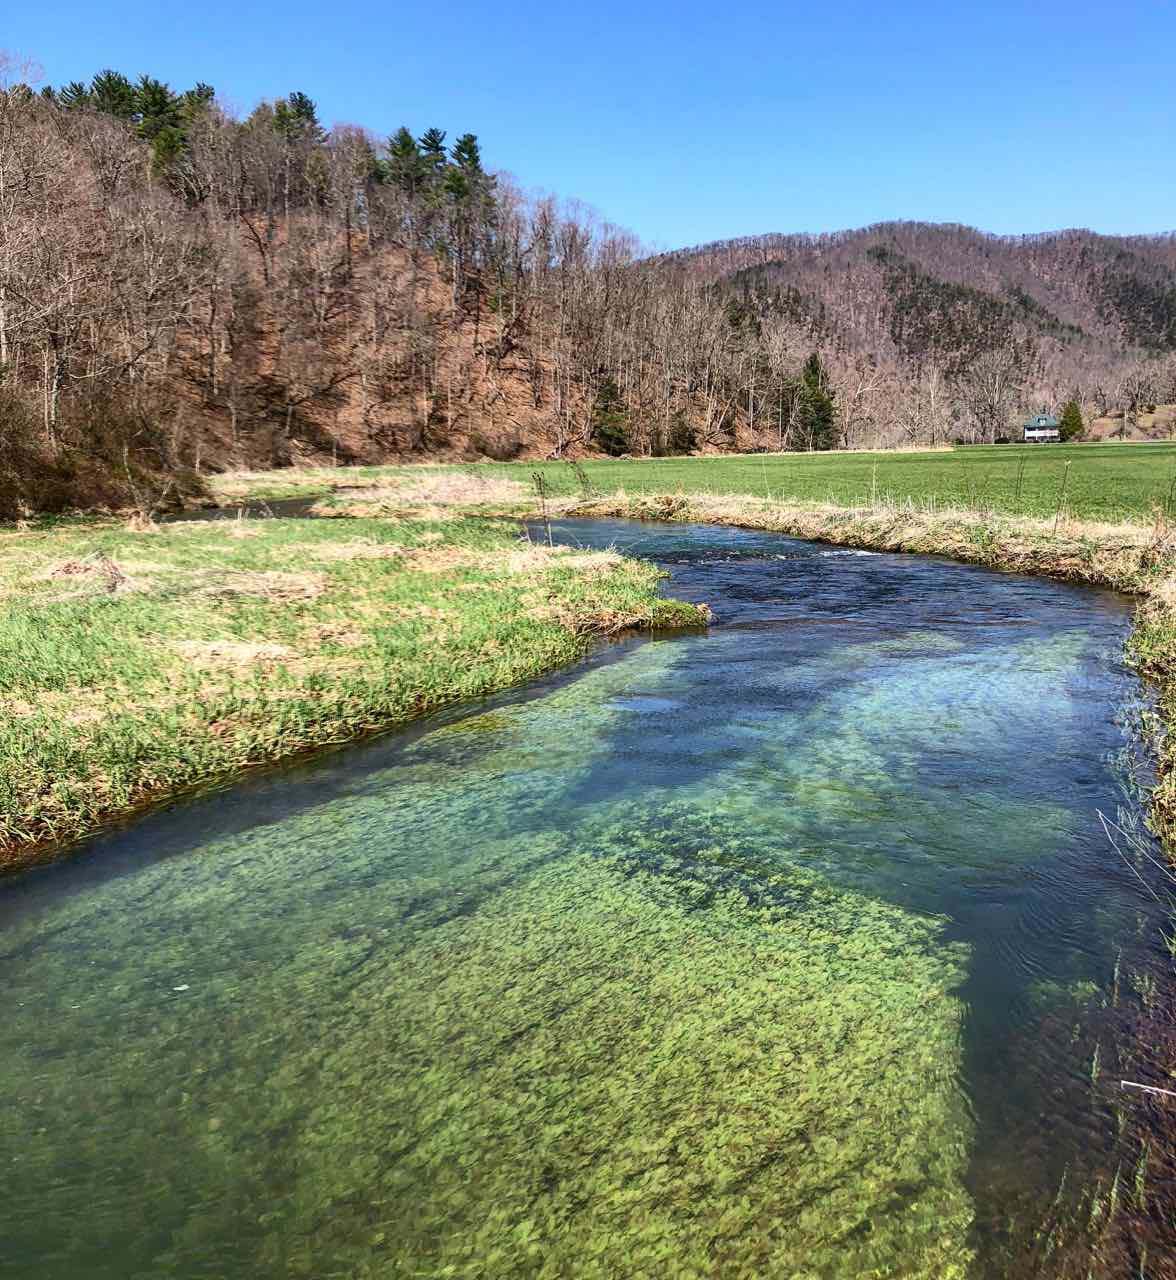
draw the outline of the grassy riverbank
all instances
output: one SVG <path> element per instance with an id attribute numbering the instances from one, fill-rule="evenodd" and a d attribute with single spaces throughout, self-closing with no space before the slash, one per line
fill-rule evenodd
<path id="1" fill-rule="evenodd" d="M 409 520 L 292 521 L 271 519 L 167 524 L 138 531 L 115 521 L 69 521 L 0 533 L 0 865 L 15 865 L 144 803 L 245 769 L 393 724 L 452 702 L 504 688 L 575 659 L 600 635 L 626 629 L 701 624 L 698 608 L 658 598 L 655 569 L 605 553 L 585 554 L 529 545 L 512 526 L 477 519 L 427 518 Z"/>

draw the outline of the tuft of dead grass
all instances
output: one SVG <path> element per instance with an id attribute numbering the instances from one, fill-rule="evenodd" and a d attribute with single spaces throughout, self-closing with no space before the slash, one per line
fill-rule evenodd
<path id="1" fill-rule="evenodd" d="M 360 559 L 399 559 L 405 556 L 405 547 L 365 540 L 356 540 L 349 542 L 336 544 L 330 543 L 306 548 L 307 553 L 319 559 L 329 561 L 346 561 Z"/>
<path id="2" fill-rule="evenodd" d="M 411 505 L 434 504 L 444 506 L 467 505 L 501 502 L 516 502 L 529 496 L 527 488 L 521 483 L 490 472 L 445 472 L 412 477 L 355 491 L 348 495 L 358 501 L 372 500 L 379 501 L 389 497 Z"/>
<path id="3" fill-rule="evenodd" d="M 297 652 L 288 646 L 274 642 L 246 642 L 227 639 L 219 639 L 211 641 L 182 641 L 175 646 L 178 653 L 191 663 L 203 666 L 222 667 L 242 667 L 288 661 L 297 658 Z"/>
<path id="4" fill-rule="evenodd" d="M 339 487 L 335 493 L 345 501 L 323 501 L 312 507 L 311 513 L 318 516 L 341 517 L 388 516 L 441 518 L 455 508 L 495 505 L 515 505 L 528 500 L 528 490 L 522 483 L 492 473 L 447 472 L 434 474 L 397 478 L 369 486 Z"/>
<path id="5" fill-rule="evenodd" d="M 459 568 L 473 568 L 487 570 L 497 577 L 510 577 L 543 572 L 554 567 L 571 569 L 597 576 L 615 569 L 622 561 L 622 557 L 613 551 L 579 551 L 574 548 L 529 543 L 520 545 L 505 554 L 487 552 L 457 545 L 416 548 L 405 553 L 404 566 L 413 571 L 425 573 L 447 573 Z"/>
<path id="6" fill-rule="evenodd" d="M 279 601 L 311 600 L 327 591 L 328 580 L 325 574 L 270 571 L 234 571 L 219 575 L 199 588 L 198 593 L 214 598 L 230 598 L 236 596 L 257 596 Z"/>
<path id="7" fill-rule="evenodd" d="M 117 563 L 103 552 L 96 552 L 87 556 L 69 559 L 48 569 L 38 576 L 33 581 L 68 581 L 76 585 L 78 589 L 57 598 L 63 599 L 82 595 L 107 593 L 114 594 L 135 590 L 137 585 L 128 573 Z"/>
<path id="8" fill-rule="evenodd" d="M 134 512 L 126 519 L 124 527 L 127 532 L 152 534 L 160 532 L 160 525 L 149 515 L 139 512 Z"/>
<path id="9" fill-rule="evenodd" d="M 556 623 L 579 635 L 615 635 L 621 632 L 641 627 L 647 620 L 635 612 L 605 608 L 576 608 L 564 602 L 553 601 L 528 608 L 528 615 L 538 620 Z"/>
<path id="10" fill-rule="evenodd" d="M 308 643 L 316 648 L 323 645 L 330 645 L 341 648 L 356 648 L 368 643 L 370 638 L 363 632 L 345 623 L 317 623 L 307 628 L 305 632 Z"/>
<path id="11" fill-rule="evenodd" d="M 16 719 L 27 719 L 46 713 L 56 721 L 79 728 L 99 723 L 107 713 L 112 699 L 111 691 L 101 690 L 41 690 L 35 701 L 27 698 L 0 697 L 0 716 L 10 716 Z"/>

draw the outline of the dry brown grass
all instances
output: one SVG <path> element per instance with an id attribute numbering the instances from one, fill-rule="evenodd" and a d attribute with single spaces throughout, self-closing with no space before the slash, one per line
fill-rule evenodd
<path id="1" fill-rule="evenodd" d="M 228 639 L 220 639 L 209 641 L 182 641 L 174 647 L 188 661 L 202 666 L 217 667 L 242 667 L 262 663 L 288 662 L 298 656 L 295 650 L 286 645 L 274 642 L 245 642 Z"/>
<path id="2" fill-rule="evenodd" d="M 139 512 L 133 512 L 126 518 L 125 527 L 128 532 L 153 534 L 160 532 L 160 525 L 149 515 Z"/>
<path id="3" fill-rule="evenodd" d="M 556 623 L 578 634 L 613 635 L 640 626 L 641 620 L 637 614 L 615 609 L 575 609 L 560 601 L 534 605 L 528 609 L 528 614 L 536 619 Z"/>
<path id="4" fill-rule="evenodd" d="M 42 691 L 35 702 L 14 696 L 0 697 L 0 715 L 23 719 L 47 713 L 59 722 L 79 728 L 100 722 L 108 712 L 112 696 L 117 699 L 118 691 L 68 690 L 68 691 Z"/>
<path id="5" fill-rule="evenodd" d="M 455 471 L 414 475 L 405 474 L 367 486 L 335 486 L 335 492 L 343 501 L 320 502 L 312 508 L 312 514 L 329 517 L 388 516 L 442 518 L 457 508 L 474 508 L 482 506 L 513 506 L 528 500 L 529 489 L 521 483 L 491 472 Z"/>
<path id="6" fill-rule="evenodd" d="M 360 559 L 401 559 L 407 550 L 403 547 L 364 540 L 356 540 L 350 542 L 306 547 L 307 554 L 326 561 L 344 561 Z"/>
<path id="7" fill-rule="evenodd" d="M 540 544 L 527 544 L 503 554 L 492 554 L 457 545 L 413 549 L 407 552 L 404 558 L 405 567 L 415 572 L 432 573 L 447 573 L 460 568 L 477 569 L 497 577 L 511 577 L 543 572 L 552 568 L 566 568 L 597 575 L 610 571 L 621 563 L 622 556 L 612 551 L 595 551 L 585 552 L 566 547 L 550 547 Z"/>
<path id="8" fill-rule="evenodd" d="M 348 492 L 348 496 L 358 501 L 382 501 L 390 499 L 415 505 L 434 504 L 445 506 L 461 506 L 500 502 L 511 502 L 527 499 L 529 490 L 523 484 L 489 471 L 453 471 L 427 474 Z"/>
<path id="9" fill-rule="evenodd" d="M 316 649 L 324 645 L 330 645 L 340 648 L 357 648 L 368 642 L 369 638 L 364 632 L 343 622 L 333 623 L 314 623 L 306 629 L 304 633 L 308 644 Z"/>
<path id="10" fill-rule="evenodd" d="M 212 580 L 206 580 L 198 589 L 198 593 L 216 598 L 239 596 L 257 596 L 279 601 L 311 600 L 326 591 L 328 583 L 327 575 L 304 572 L 252 571 L 235 571 L 216 575 Z"/>
<path id="11" fill-rule="evenodd" d="M 84 557 L 69 559 L 46 570 L 39 576 L 39 580 L 66 580 L 79 585 L 79 591 L 70 594 L 89 594 L 97 592 L 115 593 L 133 590 L 135 585 L 123 567 L 103 553 L 99 552 Z"/>

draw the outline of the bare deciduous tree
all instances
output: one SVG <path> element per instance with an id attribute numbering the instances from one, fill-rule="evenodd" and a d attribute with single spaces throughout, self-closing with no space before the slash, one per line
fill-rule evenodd
<path id="1" fill-rule="evenodd" d="M 1026 354 L 1011 341 L 999 347 L 984 352 L 972 361 L 959 380 L 961 401 L 974 440 L 992 443 L 1009 429 L 1014 413 L 1023 406 Z"/>

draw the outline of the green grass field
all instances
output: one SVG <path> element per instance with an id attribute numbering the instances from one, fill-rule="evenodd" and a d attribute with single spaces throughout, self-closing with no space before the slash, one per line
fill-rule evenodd
<path id="1" fill-rule="evenodd" d="M 1065 482 L 1065 506 L 1074 518 L 1112 520 L 1149 518 L 1156 505 L 1176 504 L 1176 445 L 1143 445 L 982 447 L 920 453 L 846 453 L 595 461 L 582 464 L 591 484 L 603 491 L 736 494 L 852 505 L 883 501 L 992 510 L 1034 516 L 1053 516 Z M 539 469 L 553 490 L 569 494 L 579 487 L 574 471 L 565 464 L 508 464 L 501 468 L 517 480 L 527 478 Z"/>
<path id="2" fill-rule="evenodd" d="M 1065 508 L 1073 518 L 1110 521 L 1149 519 L 1157 506 L 1176 508 L 1176 443 L 1061 446 L 998 446 L 927 452 L 849 453 L 684 457 L 644 460 L 588 460 L 580 464 L 591 486 L 600 493 L 732 494 L 855 505 L 889 501 L 926 507 L 953 507 L 1046 517 L 1054 516 L 1065 484 Z M 407 468 L 377 467 L 315 471 L 254 473 L 232 491 L 273 499 L 326 492 L 337 486 L 426 471 L 465 470 L 484 476 L 497 475 L 530 484 L 533 472 L 541 472 L 552 495 L 565 496 L 580 492 L 581 482 L 568 462 L 521 462 L 449 468 Z M 214 479 L 217 492 L 229 493 Z"/>

